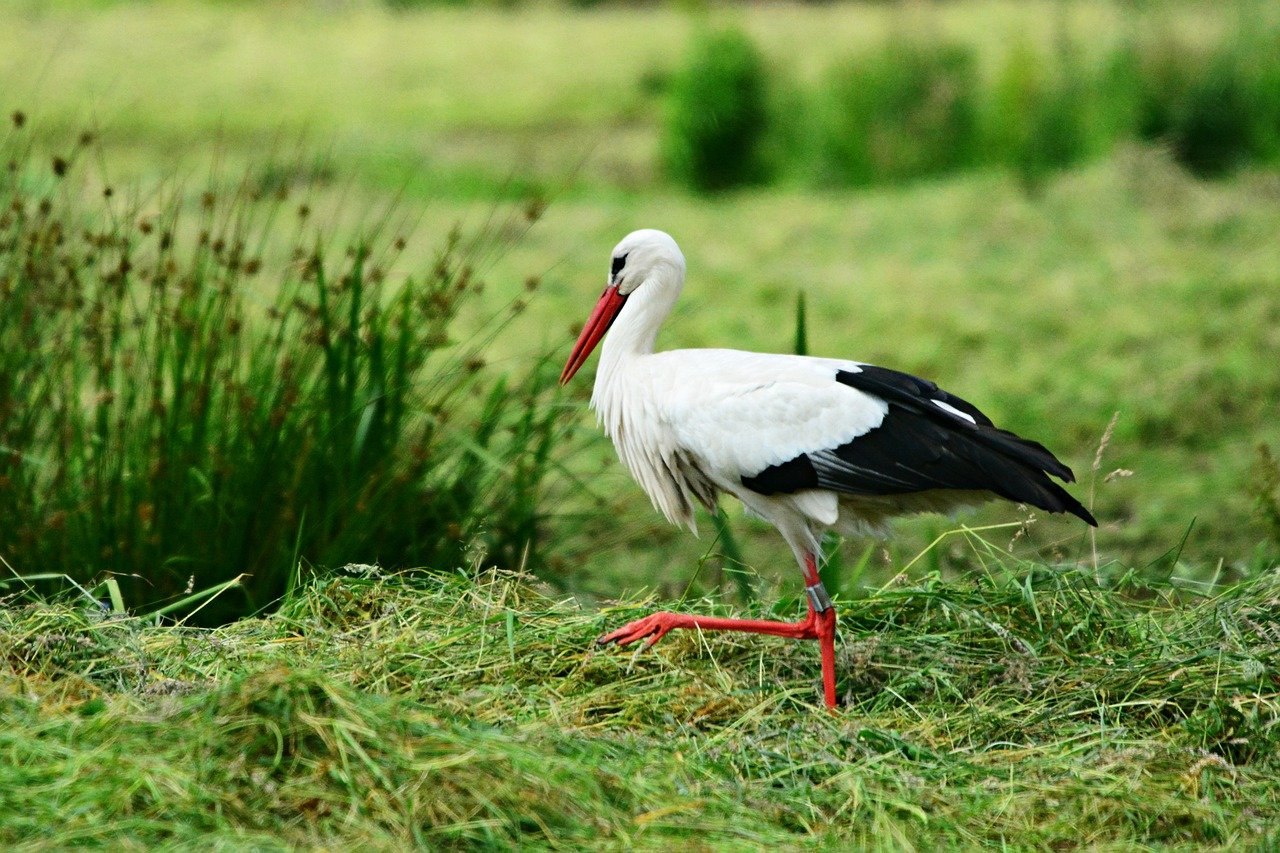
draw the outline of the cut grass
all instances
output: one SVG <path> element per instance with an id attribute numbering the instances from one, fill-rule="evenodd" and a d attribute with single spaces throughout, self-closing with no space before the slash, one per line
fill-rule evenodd
<path id="1" fill-rule="evenodd" d="M 682 839 L 715 849 L 806 844 L 908 849 L 1002 844 L 1012 849 L 1185 844 L 1224 849 L 1273 843 L 1280 814 L 1276 751 L 1280 734 L 1280 579 L 1273 571 L 1205 598 L 1120 572 L 1105 575 L 1004 560 L 949 584 L 931 576 L 882 588 L 842 610 L 839 713 L 819 711 L 813 646 L 751 637 L 676 632 L 649 654 L 596 649 L 594 636 L 656 604 L 634 600 L 592 614 L 551 598 L 520 577 L 488 573 L 412 579 L 371 570 L 302 584 L 276 614 L 211 630 L 156 625 L 65 605 L 8 603 L 0 622 L 0 843 L 62 846 L 88 843 L 370 846 L 427 845 L 658 847 Z"/>

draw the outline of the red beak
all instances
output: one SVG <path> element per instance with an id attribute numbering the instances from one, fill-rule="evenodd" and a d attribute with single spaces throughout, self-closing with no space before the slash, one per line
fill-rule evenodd
<path id="1" fill-rule="evenodd" d="M 608 285 L 588 319 L 572 351 L 559 380 L 562 385 L 568 382 L 586 360 L 613 323 L 626 300 L 626 295 L 619 293 L 616 285 Z"/>

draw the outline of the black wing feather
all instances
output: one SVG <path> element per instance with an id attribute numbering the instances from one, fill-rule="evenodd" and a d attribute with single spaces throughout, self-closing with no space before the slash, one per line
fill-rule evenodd
<path id="1" fill-rule="evenodd" d="M 989 418 L 969 402 L 941 390 L 935 383 L 908 374 L 863 364 L 861 371 L 837 371 L 836 381 L 884 400 L 890 405 L 886 417 L 878 427 L 844 445 L 809 452 L 741 480 L 746 487 L 763 494 L 789 493 L 803 489 L 822 488 L 853 495 L 892 495 L 940 489 L 983 490 L 1053 512 L 1069 512 L 1096 527 L 1096 519 L 1078 501 L 1046 475 L 1051 474 L 1070 483 L 1074 478 L 1071 470 L 1040 444 L 995 427 Z"/>

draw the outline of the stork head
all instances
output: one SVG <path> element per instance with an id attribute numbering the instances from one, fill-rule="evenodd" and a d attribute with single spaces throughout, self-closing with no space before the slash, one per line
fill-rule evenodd
<path id="1" fill-rule="evenodd" d="M 561 384 L 567 383 L 587 359 L 613 323 L 629 299 L 634 297 L 648 304 L 664 306 L 658 320 L 664 315 L 680 292 L 685 275 L 685 259 L 674 239 L 664 232 L 652 229 L 641 229 L 628 234 L 613 250 L 605 289 L 583 328 L 560 378 Z"/>

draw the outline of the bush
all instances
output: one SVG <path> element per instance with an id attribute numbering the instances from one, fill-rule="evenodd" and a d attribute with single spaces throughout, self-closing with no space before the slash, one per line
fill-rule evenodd
<path id="1" fill-rule="evenodd" d="M 683 184 L 705 192 L 791 174 L 819 186 L 892 184 L 984 165 L 1008 167 L 1032 187 L 1054 172 L 1108 153 L 1122 139 L 1140 139 L 1167 145 L 1179 163 L 1201 177 L 1219 176 L 1247 163 L 1280 163 L 1280 62 L 1280 27 L 1260 13 L 1245 13 L 1236 34 L 1201 48 L 1166 33 L 1126 39 L 1100 58 L 1062 29 L 1051 52 L 1025 43 L 1014 46 L 989 78 L 979 74 L 973 47 L 924 37 L 890 38 L 833 70 L 817 90 L 803 90 L 790 79 L 766 80 L 760 56 L 741 33 L 722 33 L 698 42 L 691 62 L 674 81 L 668 106 L 664 155 L 669 173 Z"/>
<path id="2" fill-rule="evenodd" d="M 299 204 L 294 227 L 276 222 L 289 214 L 286 189 L 266 195 L 251 180 L 205 189 L 192 211 L 176 193 L 146 213 L 76 169 L 86 150 L 40 162 L 21 129 L 3 144 L 12 169 L 0 179 L 0 504 L 0 553 L 22 571 L 66 572 L 80 581 L 115 574 L 131 603 L 167 601 L 248 572 L 245 601 L 220 600 L 213 619 L 271 602 L 284 591 L 298 559 L 329 565 L 375 558 L 388 565 L 453 568 L 469 546 L 483 547 L 513 566 L 528 548 L 535 563 L 539 497 L 554 421 L 546 399 L 554 387 L 552 371 L 538 368 L 516 385 L 487 373 L 478 352 L 449 340 L 458 307 L 480 289 L 453 234 L 427 272 L 393 279 L 387 271 L 406 244 L 401 236 L 374 231 L 334 251 Z M 272 234 L 295 232 L 292 248 L 272 257 Z"/>
<path id="3" fill-rule="evenodd" d="M 1048 63 L 1025 43 L 1012 49 L 994 82 L 985 114 L 984 160 L 1013 168 L 1027 186 L 1035 186 L 1049 174 L 1075 164 L 1108 149 L 1114 143 L 1118 129 L 1109 125 L 1104 110 L 1123 110 L 1123 101 L 1109 97 L 1108 81 L 1091 77 L 1074 44 L 1062 41 L 1056 63 Z"/>
<path id="4" fill-rule="evenodd" d="M 1141 138 L 1166 144 L 1180 163 L 1200 177 L 1217 177 L 1249 162 L 1274 163 L 1280 156 L 1280 72 L 1273 58 L 1280 52 L 1280 31 L 1261 25 L 1254 32 L 1243 32 L 1206 51 L 1199 51 L 1169 36 L 1122 45 L 1116 64 L 1136 69 L 1137 131 Z"/>
<path id="5" fill-rule="evenodd" d="M 702 38 L 695 45 L 690 63 L 673 78 L 664 131 L 664 156 L 668 172 L 676 180 L 698 191 L 709 192 L 724 190 L 763 180 L 766 176 L 764 147 L 769 129 L 765 68 L 758 52 L 743 32 L 725 31 Z"/>
<path id="6" fill-rule="evenodd" d="M 1268 547 L 1273 550 L 1280 550 L 1280 460 L 1269 444 L 1262 442 L 1257 446 L 1258 464 L 1254 469 L 1249 489 L 1254 499 L 1257 513 L 1265 530 L 1268 540 Z"/>
<path id="7" fill-rule="evenodd" d="M 820 114 L 820 173 L 824 179 L 847 185 L 900 182 L 964 167 L 973 162 L 977 148 L 979 83 L 972 49 L 960 45 L 888 41 L 875 52 L 857 58 L 832 74 Z"/>

